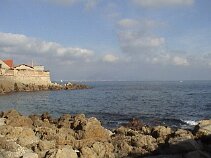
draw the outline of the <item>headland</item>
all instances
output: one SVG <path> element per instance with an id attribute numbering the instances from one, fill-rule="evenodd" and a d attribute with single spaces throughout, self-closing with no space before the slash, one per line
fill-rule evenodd
<path id="1" fill-rule="evenodd" d="M 30 65 L 22 64 L 15 66 L 14 67 L 13 60 L 9 59 L 10 60 L 0 60 L 0 94 L 10 93 L 11 92 L 27 91 L 31 91 L 52 90 L 68 90 L 81 89 L 85 89 L 89 88 L 89 87 L 85 85 L 68 83 L 63 85 L 51 82 L 50 73 L 51 72 L 47 70 L 46 71 L 44 66 L 40 65 Z"/>

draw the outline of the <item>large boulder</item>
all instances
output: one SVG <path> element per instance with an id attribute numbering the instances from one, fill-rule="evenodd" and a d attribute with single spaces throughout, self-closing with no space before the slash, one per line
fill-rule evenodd
<path id="1" fill-rule="evenodd" d="M 141 135 L 134 136 L 132 137 L 131 144 L 133 146 L 144 149 L 149 152 L 155 151 L 158 147 L 156 140 L 156 139 L 149 135 L 145 135 L 139 134 Z"/>
<path id="2" fill-rule="evenodd" d="M 107 142 L 95 142 L 95 143 L 90 146 L 92 147 L 82 147 L 81 150 L 81 157 L 84 158 L 106 158 L 104 157 L 109 158 L 115 158 L 115 156 L 113 152 L 114 150 L 114 148 L 112 144 Z"/>
<path id="3" fill-rule="evenodd" d="M 155 126 L 152 130 L 152 136 L 155 138 L 159 138 L 160 137 L 165 138 L 169 135 L 170 135 L 172 131 L 171 128 L 163 126 Z"/>
<path id="4" fill-rule="evenodd" d="M 57 126 L 59 127 L 70 128 L 71 124 L 71 120 L 72 118 L 70 114 L 65 114 L 59 118 L 58 121 Z"/>
<path id="5" fill-rule="evenodd" d="M 192 151 L 198 150 L 202 149 L 202 145 L 200 143 L 193 139 L 188 139 L 180 137 L 176 137 L 178 138 L 170 138 L 168 142 L 169 144 L 169 148 L 167 148 L 165 152 L 172 154 L 176 154 L 185 153 Z"/>
<path id="6" fill-rule="evenodd" d="M 131 145 L 131 137 L 127 136 L 124 136 L 118 135 L 112 138 L 112 143 L 114 147 L 115 158 L 116 157 L 125 157 L 132 151 L 133 147 Z"/>
<path id="7" fill-rule="evenodd" d="M 6 124 L 9 125 L 13 126 L 14 127 L 32 127 L 33 122 L 32 121 L 31 119 L 25 116 L 23 116 L 15 110 L 11 110 L 7 112 L 5 112 L 3 117 L 6 118 Z"/>
<path id="8" fill-rule="evenodd" d="M 0 144 L 1 154 L 3 158 L 18 158 L 22 156 L 26 153 L 31 153 L 32 151 L 27 148 L 21 146 L 15 142 L 13 141 L 9 141 L 2 139 L 0 139 Z"/>
<path id="9" fill-rule="evenodd" d="M 110 138 L 110 136 L 111 132 L 103 127 L 101 125 L 100 120 L 99 122 L 96 118 L 92 117 L 92 118 L 81 120 L 83 121 L 76 119 L 73 124 L 74 124 L 76 131 L 78 131 L 78 138 L 81 139 L 95 139 L 106 140 Z"/>
<path id="10" fill-rule="evenodd" d="M 201 120 L 203 121 L 199 121 L 198 125 L 195 126 L 194 132 L 197 138 L 204 137 L 202 136 L 207 136 L 211 135 L 211 120 Z"/>

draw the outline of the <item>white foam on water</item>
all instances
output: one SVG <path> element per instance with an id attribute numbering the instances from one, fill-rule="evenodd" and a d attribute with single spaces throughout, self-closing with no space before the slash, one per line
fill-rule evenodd
<path id="1" fill-rule="evenodd" d="M 197 121 L 189 120 L 181 120 L 184 122 L 189 125 L 194 126 L 198 124 L 198 122 Z"/>

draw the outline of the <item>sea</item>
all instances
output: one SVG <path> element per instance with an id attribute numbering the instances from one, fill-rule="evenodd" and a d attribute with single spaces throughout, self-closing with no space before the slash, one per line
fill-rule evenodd
<path id="1" fill-rule="evenodd" d="M 189 128 L 197 124 L 197 121 L 204 119 L 211 119 L 211 81 L 97 81 L 93 82 L 80 82 L 92 87 L 91 89 L 81 90 L 44 91 L 34 92 L 21 92 L 8 94 L 0 96 L 0 111 L 6 111 L 10 109 L 15 109 L 24 115 L 38 114 L 39 115 L 47 111 L 52 117 L 56 118 L 67 113 L 73 115 L 82 113 L 89 117 L 95 117 L 101 121 L 103 126 L 110 128 L 115 128 L 129 121 L 133 118 L 140 119 L 144 124 L 151 125 L 167 125 L 172 127 Z"/>

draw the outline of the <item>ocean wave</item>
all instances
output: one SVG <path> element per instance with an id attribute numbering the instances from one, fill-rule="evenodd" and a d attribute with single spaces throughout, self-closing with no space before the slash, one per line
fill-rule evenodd
<path id="1" fill-rule="evenodd" d="M 183 122 L 189 125 L 194 126 L 198 124 L 198 122 L 193 120 L 182 120 Z"/>

